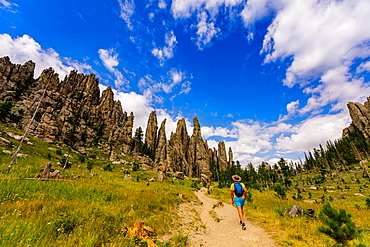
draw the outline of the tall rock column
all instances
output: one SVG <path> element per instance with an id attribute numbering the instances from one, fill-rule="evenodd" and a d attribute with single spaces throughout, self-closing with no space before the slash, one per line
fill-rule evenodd
<path id="1" fill-rule="evenodd" d="M 158 123 L 157 122 L 156 112 L 154 111 L 152 111 L 149 116 L 146 130 L 145 137 L 145 142 L 148 148 L 152 149 L 154 151 L 156 150 L 157 138 Z"/>
<path id="2" fill-rule="evenodd" d="M 204 141 L 201 135 L 201 130 L 199 122 L 196 116 L 193 120 L 194 127 L 193 129 L 193 133 L 190 139 L 189 147 L 188 152 L 188 162 L 192 167 L 193 176 L 199 176 L 203 173 L 204 174 L 205 173 L 209 174 L 211 172 L 209 171 L 210 165 L 210 156 L 208 152 L 208 145 L 206 141 Z"/>
<path id="3" fill-rule="evenodd" d="M 232 149 L 233 148 L 229 147 L 229 158 L 228 165 L 231 166 L 232 166 L 234 161 L 233 160 L 233 154 Z"/>
<path id="4" fill-rule="evenodd" d="M 218 156 L 217 158 L 218 162 L 218 166 L 220 170 L 226 170 L 228 164 L 227 160 L 227 156 L 226 152 L 225 143 L 226 142 L 222 141 L 218 143 Z"/>
<path id="5" fill-rule="evenodd" d="M 192 176 L 192 167 L 188 162 L 188 158 L 189 138 L 186 127 L 186 123 L 184 118 L 180 119 L 177 124 L 176 132 L 171 134 L 169 145 L 169 158 L 171 161 L 169 168 L 174 171 L 179 171 L 183 172 L 188 176 Z"/>
<path id="6" fill-rule="evenodd" d="M 166 119 L 164 119 L 161 124 L 158 134 L 156 146 L 155 157 L 155 162 L 156 162 L 165 167 L 167 167 L 167 161 L 166 163 L 167 155 L 167 150 L 166 145 L 167 147 L 167 141 L 165 129 Z"/>

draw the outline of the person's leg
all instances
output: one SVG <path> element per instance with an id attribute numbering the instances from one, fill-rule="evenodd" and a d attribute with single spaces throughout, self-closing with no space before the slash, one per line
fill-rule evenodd
<path id="1" fill-rule="evenodd" d="M 242 224 L 243 222 L 244 224 L 244 216 L 243 207 L 242 206 L 238 206 L 237 209 L 239 218 Z"/>

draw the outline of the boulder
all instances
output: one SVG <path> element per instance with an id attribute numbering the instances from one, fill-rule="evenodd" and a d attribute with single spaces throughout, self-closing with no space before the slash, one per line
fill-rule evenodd
<path id="1" fill-rule="evenodd" d="M 184 173 L 182 172 L 175 172 L 174 175 L 175 178 L 183 180 L 185 177 Z"/>
<path id="2" fill-rule="evenodd" d="M 157 180 L 158 182 L 162 182 L 166 181 L 167 177 L 166 179 L 166 173 L 165 173 L 162 171 L 158 171 L 157 176 Z"/>
<path id="3" fill-rule="evenodd" d="M 2 137 L 0 137 L 0 143 L 5 144 L 9 144 L 10 142 L 10 141 Z"/>

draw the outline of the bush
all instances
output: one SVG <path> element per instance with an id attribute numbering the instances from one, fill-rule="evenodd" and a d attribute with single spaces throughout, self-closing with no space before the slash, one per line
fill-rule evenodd
<path id="1" fill-rule="evenodd" d="M 113 170 L 110 164 L 108 164 L 104 167 L 102 168 L 106 171 L 112 171 Z"/>
<path id="2" fill-rule="evenodd" d="M 246 200 L 248 203 L 252 203 L 253 201 L 252 194 L 249 190 L 247 193 Z"/>
<path id="3" fill-rule="evenodd" d="M 87 163 L 87 167 L 86 167 L 90 172 L 93 168 L 93 164 L 94 165 L 92 161 L 89 160 Z"/>
<path id="4" fill-rule="evenodd" d="M 368 198 L 365 199 L 365 200 L 367 208 L 370 209 L 370 197 Z"/>
<path id="5" fill-rule="evenodd" d="M 140 169 L 139 163 L 135 161 L 132 167 L 132 171 L 139 171 Z"/>
<path id="6" fill-rule="evenodd" d="M 319 218 L 323 223 L 329 227 L 321 226 L 318 228 L 319 232 L 324 233 L 332 238 L 340 245 L 344 246 L 348 246 L 348 241 L 351 240 L 360 235 L 358 228 L 355 225 L 351 218 L 351 215 L 346 213 L 345 209 L 340 209 L 339 212 L 328 203 L 323 206 L 323 208 L 319 214 Z"/>
<path id="7" fill-rule="evenodd" d="M 278 184 L 274 186 L 274 190 L 276 193 L 275 195 L 282 199 L 285 199 L 286 197 L 286 191 L 284 187 L 279 184 Z"/>

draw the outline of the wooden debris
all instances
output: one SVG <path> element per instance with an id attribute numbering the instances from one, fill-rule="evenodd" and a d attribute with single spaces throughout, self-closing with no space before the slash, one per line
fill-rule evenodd
<path id="1" fill-rule="evenodd" d="M 157 246 L 154 242 L 152 238 L 152 236 L 155 236 L 156 234 L 154 230 L 150 227 L 149 226 L 145 226 L 143 221 L 138 222 L 140 223 L 135 224 L 131 227 L 127 229 L 125 228 L 121 228 L 121 231 L 127 232 L 128 236 L 131 238 L 138 238 L 142 241 L 146 241 L 148 247 L 155 247 Z"/>

